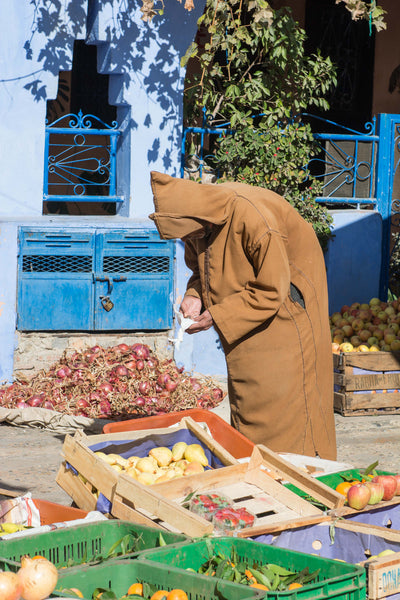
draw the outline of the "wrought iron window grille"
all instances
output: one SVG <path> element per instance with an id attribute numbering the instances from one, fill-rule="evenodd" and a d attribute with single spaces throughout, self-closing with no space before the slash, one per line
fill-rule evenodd
<path id="1" fill-rule="evenodd" d="M 49 125 L 46 121 L 45 138 L 44 186 L 43 200 L 47 202 L 71 201 L 88 202 L 100 202 L 104 201 L 118 203 L 124 202 L 124 198 L 116 194 L 116 166 L 117 144 L 118 138 L 121 134 L 116 121 L 108 125 L 94 115 L 90 114 L 83 115 L 81 109 L 78 114 L 71 113 L 63 116 Z"/>

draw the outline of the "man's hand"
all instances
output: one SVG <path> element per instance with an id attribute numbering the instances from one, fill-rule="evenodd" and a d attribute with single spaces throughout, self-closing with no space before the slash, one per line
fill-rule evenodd
<path id="1" fill-rule="evenodd" d="M 197 321 L 188 328 L 184 331 L 189 334 L 193 334 L 201 331 L 205 331 L 212 327 L 213 323 L 212 317 L 209 311 L 207 310 L 193 320 Z"/>
<path id="2" fill-rule="evenodd" d="M 197 318 L 200 314 L 201 309 L 202 305 L 201 299 L 197 297 L 188 295 L 184 297 L 179 309 L 185 318 L 189 318 L 193 319 Z"/>

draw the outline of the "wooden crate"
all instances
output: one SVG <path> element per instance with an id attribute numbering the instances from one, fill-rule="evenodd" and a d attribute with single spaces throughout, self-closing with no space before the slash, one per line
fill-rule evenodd
<path id="1" fill-rule="evenodd" d="M 349 352 L 347 353 L 333 354 L 334 368 L 334 410 L 344 416 L 391 414 L 400 414 L 400 352 Z"/>
<path id="2" fill-rule="evenodd" d="M 390 555 L 359 563 L 365 565 L 367 572 L 367 594 L 369 600 L 375 600 L 400 593 L 400 551 Z M 400 531 L 392 530 L 385 527 L 376 526 L 350 521 L 335 521 L 335 527 L 339 527 L 355 533 L 365 534 L 382 538 L 388 542 L 393 542 L 400 545 Z"/>
<path id="3" fill-rule="evenodd" d="M 275 475 L 271 476 L 276 464 L 269 464 L 267 455 L 262 456 L 256 447 L 249 462 L 234 465 L 150 486 L 144 486 L 128 476 L 122 474 L 118 479 L 111 512 L 115 517 L 166 529 L 177 530 L 192 537 L 213 534 L 213 524 L 181 505 L 190 494 L 209 491 L 228 496 L 232 501 L 235 508 L 244 506 L 255 515 L 257 520 L 254 526 L 239 531 L 240 537 L 249 537 L 281 528 L 293 527 L 320 522 L 330 518 L 320 510 L 288 489 L 275 479 Z"/>
<path id="4" fill-rule="evenodd" d="M 57 483 L 68 493 L 78 507 L 87 511 L 95 510 L 98 495 L 94 490 L 101 492 L 109 502 L 113 501 L 114 494 L 120 473 L 96 455 L 90 448 L 99 443 L 111 444 L 115 441 L 139 441 L 143 438 L 166 434 L 172 434 L 183 429 L 188 429 L 225 465 L 235 465 L 238 461 L 207 433 L 202 426 L 189 417 L 187 417 L 174 427 L 87 436 L 82 431 L 78 430 L 73 437 L 68 434 L 65 438 L 62 450 L 64 460 L 59 469 L 56 479 Z"/>

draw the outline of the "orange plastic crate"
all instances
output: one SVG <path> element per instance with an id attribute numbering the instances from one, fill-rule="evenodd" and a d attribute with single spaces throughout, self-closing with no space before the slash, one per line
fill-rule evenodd
<path id="1" fill-rule="evenodd" d="M 190 409 L 185 411 L 175 412 L 163 415 L 139 418 L 107 424 L 103 427 L 103 433 L 113 433 L 161 428 L 168 427 L 177 423 L 184 417 L 189 417 L 198 422 L 203 422 L 207 424 L 213 438 L 227 450 L 233 456 L 238 459 L 250 456 L 255 445 L 251 441 L 216 414 L 204 409 Z"/>
<path id="2" fill-rule="evenodd" d="M 33 498 L 33 501 L 40 513 L 41 525 L 49 525 L 49 524 L 85 518 L 87 516 L 88 512 L 77 508 L 65 506 L 59 504 L 44 500 Z"/>

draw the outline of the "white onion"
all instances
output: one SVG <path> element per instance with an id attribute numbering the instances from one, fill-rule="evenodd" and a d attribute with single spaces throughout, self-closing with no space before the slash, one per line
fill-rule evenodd
<path id="1" fill-rule="evenodd" d="M 27 556 L 23 556 L 21 560 L 21 567 L 18 572 L 18 577 L 22 587 L 22 596 L 23 600 L 43 600 L 49 596 L 53 591 L 58 581 L 58 571 L 54 564 L 45 558 L 32 559 Z"/>
<path id="2" fill-rule="evenodd" d="M 4 572 L 0 572 L 0 598 L 3 600 L 19 600 L 21 597 L 21 591 L 22 587 L 17 574 L 9 571 Z"/>

